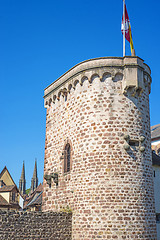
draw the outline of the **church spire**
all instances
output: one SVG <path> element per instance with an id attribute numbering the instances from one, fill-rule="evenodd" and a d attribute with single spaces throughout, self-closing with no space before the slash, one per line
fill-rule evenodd
<path id="1" fill-rule="evenodd" d="M 33 178 L 37 178 L 37 160 L 35 158 L 35 163 L 33 175 Z"/>
<path id="2" fill-rule="evenodd" d="M 38 183 L 37 170 L 37 161 L 35 158 L 35 163 L 33 175 L 31 182 L 31 193 L 38 187 Z"/>
<path id="3" fill-rule="evenodd" d="M 26 192 L 26 184 L 25 173 L 25 169 L 24 162 L 23 160 L 23 165 L 22 170 L 21 177 L 19 181 L 19 190 L 21 194 L 25 194 Z"/>
<path id="4" fill-rule="evenodd" d="M 25 180 L 25 169 L 24 162 L 23 160 L 23 165 L 22 169 L 21 178 L 23 180 Z"/>

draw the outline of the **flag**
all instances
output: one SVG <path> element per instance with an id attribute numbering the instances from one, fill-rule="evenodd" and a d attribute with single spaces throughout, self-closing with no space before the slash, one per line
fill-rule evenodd
<path id="1" fill-rule="evenodd" d="M 122 22 L 121 29 L 123 35 L 125 30 L 125 36 L 126 40 L 130 43 L 131 53 L 132 53 L 133 48 L 134 50 L 132 36 L 131 32 L 131 28 L 130 21 L 128 15 L 127 9 L 126 8 L 126 4 L 125 7 L 125 22 L 124 19 L 124 13 L 122 18 Z"/>

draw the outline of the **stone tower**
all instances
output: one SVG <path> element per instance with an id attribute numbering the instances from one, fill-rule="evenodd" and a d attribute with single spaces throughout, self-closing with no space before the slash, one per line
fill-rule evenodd
<path id="1" fill-rule="evenodd" d="M 38 187 L 38 183 L 37 170 L 37 162 L 35 159 L 35 164 L 34 169 L 33 176 L 31 180 L 31 193 Z"/>
<path id="2" fill-rule="evenodd" d="M 25 169 L 24 162 L 23 160 L 23 165 L 22 170 L 21 177 L 19 181 L 19 190 L 21 194 L 25 194 L 26 192 L 26 184 L 25 173 Z"/>
<path id="3" fill-rule="evenodd" d="M 118 239 L 147 240 L 156 239 L 156 228 L 154 202 L 152 167 L 151 155 L 150 134 L 149 95 L 151 82 L 150 69 L 141 58 L 135 57 L 107 57 L 88 60 L 77 65 L 67 72 L 45 89 L 44 99 L 47 110 L 46 121 L 46 136 L 45 149 L 44 178 L 43 211 L 53 210 L 54 211 L 73 211 L 72 228 L 72 239 L 77 240 Z"/>

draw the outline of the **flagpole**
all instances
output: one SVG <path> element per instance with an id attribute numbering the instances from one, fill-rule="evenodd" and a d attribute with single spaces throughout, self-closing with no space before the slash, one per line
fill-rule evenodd
<path id="1" fill-rule="evenodd" d="M 125 21 L 125 0 L 123 0 L 123 57 L 125 57 L 125 26 L 126 28 L 125 24 L 126 26 Z"/>

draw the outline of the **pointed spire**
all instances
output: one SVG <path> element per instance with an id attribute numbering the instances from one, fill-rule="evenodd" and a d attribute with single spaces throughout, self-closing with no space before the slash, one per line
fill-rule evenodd
<path id="1" fill-rule="evenodd" d="M 21 177 L 19 181 L 19 190 L 21 194 L 25 194 L 26 192 L 26 186 L 25 173 L 25 169 L 24 162 L 23 160 L 23 165 L 22 170 Z"/>
<path id="2" fill-rule="evenodd" d="M 33 175 L 33 178 L 37 178 L 37 159 L 35 159 L 35 163 Z"/>
<path id="3" fill-rule="evenodd" d="M 34 190 L 35 192 L 35 190 L 38 186 L 38 182 L 37 171 L 37 161 L 35 158 L 35 163 L 33 175 L 31 182 L 31 194 Z"/>
<path id="4" fill-rule="evenodd" d="M 25 180 L 25 169 L 24 162 L 23 160 L 23 165 L 22 169 L 21 178 L 19 179 L 24 180 Z"/>

